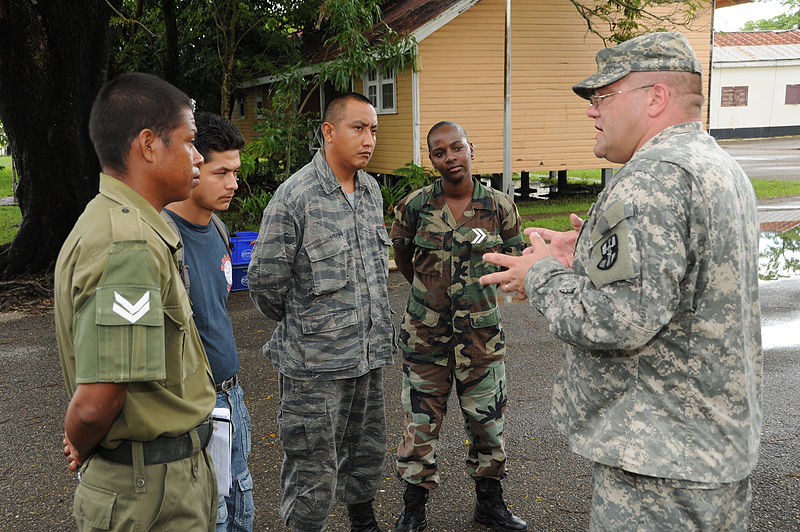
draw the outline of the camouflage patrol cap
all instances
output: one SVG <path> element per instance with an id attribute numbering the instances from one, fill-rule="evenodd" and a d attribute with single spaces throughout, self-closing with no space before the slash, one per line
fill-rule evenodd
<path id="1" fill-rule="evenodd" d="M 573 86 L 573 91 L 582 98 L 588 99 L 594 90 L 606 86 L 623 78 L 632 72 L 663 71 L 679 71 L 701 73 L 701 65 L 685 36 L 676 32 L 657 32 L 640 36 L 622 43 L 616 46 L 600 50 L 596 56 L 598 72 Z"/>

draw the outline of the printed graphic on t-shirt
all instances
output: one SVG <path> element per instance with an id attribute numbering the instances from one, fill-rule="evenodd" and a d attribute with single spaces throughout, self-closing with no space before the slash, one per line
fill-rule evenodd
<path id="1" fill-rule="evenodd" d="M 233 280 L 232 269 L 232 265 L 231 258 L 229 254 L 225 254 L 222 259 L 221 268 L 225 275 L 227 286 L 228 291 L 230 291 L 232 284 Z"/>

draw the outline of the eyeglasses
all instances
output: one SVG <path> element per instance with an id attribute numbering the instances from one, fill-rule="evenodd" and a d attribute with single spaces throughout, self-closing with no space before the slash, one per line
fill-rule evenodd
<path id="1" fill-rule="evenodd" d="M 601 100 L 612 96 L 636 90 L 642 89 L 649 88 L 653 87 L 652 83 L 651 85 L 647 85 L 628 89 L 621 90 L 605 94 L 597 95 L 592 93 L 589 97 L 592 107 L 597 108 Z"/>

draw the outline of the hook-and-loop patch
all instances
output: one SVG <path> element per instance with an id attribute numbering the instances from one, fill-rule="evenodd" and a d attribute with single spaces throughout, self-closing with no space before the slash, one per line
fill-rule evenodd
<path id="1" fill-rule="evenodd" d="M 618 201 L 597 215 L 596 221 L 591 234 L 591 249 L 590 262 L 587 268 L 588 275 L 596 287 L 622 280 L 631 279 L 638 274 L 634 256 L 635 243 L 630 228 L 630 219 L 636 214 L 633 206 L 622 201 Z"/>

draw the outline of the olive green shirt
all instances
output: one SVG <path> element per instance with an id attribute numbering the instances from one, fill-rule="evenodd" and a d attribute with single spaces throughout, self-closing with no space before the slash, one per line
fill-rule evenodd
<path id="1" fill-rule="evenodd" d="M 68 393 L 73 395 L 78 384 L 104 382 L 127 383 L 127 395 L 123 408 L 100 445 L 114 449 L 122 440 L 150 441 L 162 435 L 175 436 L 182 434 L 209 418 L 215 403 L 214 382 L 199 335 L 194 324 L 190 302 L 177 268 L 173 254 L 179 246 L 178 238 L 152 206 L 140 195 L 118 179 L 100 174 L 100 192 L 87 206 L 63 245 L 55 266 L 55 321 L 62 368 Z"/>

